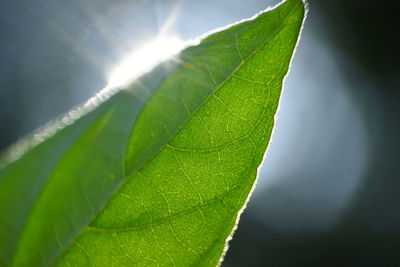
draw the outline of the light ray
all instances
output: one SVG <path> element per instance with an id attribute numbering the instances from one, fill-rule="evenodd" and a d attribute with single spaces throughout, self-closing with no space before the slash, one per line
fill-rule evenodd
<path id="1" fill-rule="evenodd" d="M 177 34 L 174 34 L 174 30 L 179 10 L 179 6 L 174 6 L 169 15 L 163 22 L 156 37 L 152 41 L 143 43 L 140 49 L 135 49 L 129 54 L 124 56 L 122 62 L 116 66 L 109 76 L 107 88 L 119 88 L 128 86 L 135 78 L 149 71 L 161 62 L 174 57 L 176 55 L 187 45 Z"/>
<path id="2" fill-rule="evenodd" d="M 111 88 L 127 86 L 130 82 L 140 75 L 149 71 L 159 63 L 168 59 L 179 53 L 185 46 L 185 42 L 176 36 L 171 36 L 169 37 L 161 37 L 157 38 L 153 41 L 146 44 L 141 49 L 133 51 L 130 55 L 127 55 L 123 61 L 114 69 L 109 78 L 109 83 L 107 87 Z"/>

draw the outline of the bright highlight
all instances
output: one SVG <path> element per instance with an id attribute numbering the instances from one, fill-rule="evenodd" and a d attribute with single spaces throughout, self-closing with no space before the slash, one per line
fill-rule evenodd
<path id="1" fill-rule="evenodd" d="M 177 37 L 159 37 L 153 41 L 144 45 L 142 49 L 136 50 L 125 58 L 122 63 L 118 65 L 114 71 L 110 74 L 108 88 L 125 87 L 137 77 L 153 68 L 159 63 L 176 55 L 185 47 L 185 42 Z"/>

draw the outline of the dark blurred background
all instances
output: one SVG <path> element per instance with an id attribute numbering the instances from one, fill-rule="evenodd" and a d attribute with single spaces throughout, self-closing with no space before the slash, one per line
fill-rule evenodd
<path id="1" fill-rule="evenodd" d="M 396 1 L 348 0 L 310 0 L 308 18 L 285 87 L 272 140 L 261 169 L 257 187 L 242 217 L 223 266 L 400 266 L 400 166 L 399 161 L 400 137 L 400 63 L 400 17 Z M 268 0 L 74 0 L 0 0 L 0 151 L 21 137 L 84 101 L 107 85 L 109 74 L 125 56 L 162 31 L 188 39 L 213 29 L 253 15 L 278 1 Z"/>

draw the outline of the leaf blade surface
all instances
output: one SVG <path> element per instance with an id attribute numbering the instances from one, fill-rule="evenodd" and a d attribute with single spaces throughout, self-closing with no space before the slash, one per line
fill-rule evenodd
<path id="1" fill-rule="evenodd" d="M 303 3 L 298 0 L 288 0 L 275 9 L 250 20 L 209 36 L 197 46 L 187 48 L 180 55 L 181 63 L 167 75 L 155 83 L 150 73 L 147 82 L 137 83 L 113 96 L 94 110 L 31 150 L 20 159 L 0 171 L 0 207 L 11 212 L 0 217 L 0 240 L 7 240 L 12 246 L 0 242 L 1 260 L 11 266 L 46 266 L 51 264 L 76 266 L 185 265 L 202 265 L 211 266 L 217 264 L 240 211 L 252 187 L 271 133 L 282 85 L 300 29 L 304 13 Z M 48 168 L 38 168 L 36 163 L 26 167 L 37 156 L 42 160 L 50 161 Z M 15 229 L 5 232 L 4 227 L 10 229 L 14 218 L 18 218 Z M 19 201 L 14 197 L 29 192 L 28 196 Z M 12 212 L 14 202 L 18 202 L 16 214 Z M 42 178 L 30 179 L 31 174 Z M 35 190 L 30 190 L 36 182 Z"/>

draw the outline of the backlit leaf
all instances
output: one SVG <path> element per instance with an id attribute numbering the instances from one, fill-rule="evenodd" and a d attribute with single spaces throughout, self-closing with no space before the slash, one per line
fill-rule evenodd
<path id="1" fill-rule="evenodd" d="M 92 109 L 74 110 L 65 120 L 68 125 L 50 134 L 61 122 L 56 123 L 34 136 L 33 141 L 49 135 L 14 160 L 3 159 L 3 167 L 0 172 L 0 265 L 9 266 L 187 266 L 215 266 L 219 261 L 242 208 L 252 188 L 271 133 L 282 86 L 303 20 L 304 6 L 301 0 L 288 0 L 274 9 L 209 36 L 202 40 L 199 45 L 188 47 L 179 54 L 179 60 L 162 64 Z M 17 146 L 14 152 L 20 153 L 24 149 Z"/>

